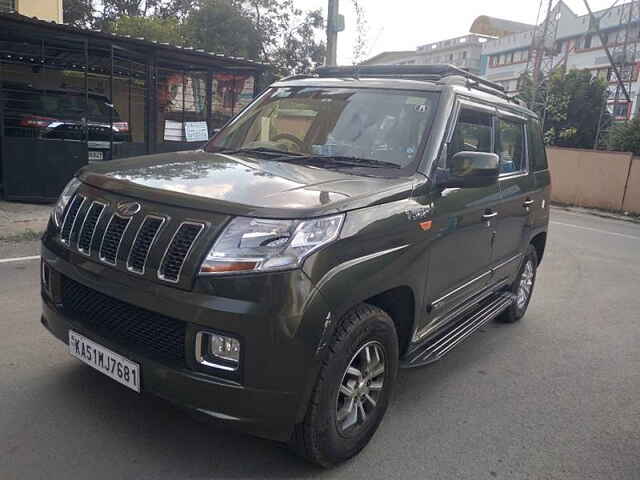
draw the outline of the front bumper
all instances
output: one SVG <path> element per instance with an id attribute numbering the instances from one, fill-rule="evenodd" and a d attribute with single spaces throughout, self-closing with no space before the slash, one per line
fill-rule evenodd
<path id="1" fill-rule="evenodd" d="M 296 271 L 234 279 L 198 280 L 192 292 L 153 284 L 91 261 L 65 249 L 54 240 L 45 236 L 41 257 L 51 269 L 50 289 L 43 289 L 43 325 L 55 336 L 67 344 L 69 328 L 141 365 L 141 390 L 256 435 L 281 441 L 288 439 L 295 424 L 303 418 L 319 366 L 316 354 L 318 335 L 308 324 L 328 314 L 328 308 L 302 272 Z M 184 365 L 172 365 L 147 356 L 132 348 L 96 332 L 79 318 L 67 314 L 59 298 L 53 292 L 59 291 L 62 275 L 96 291 L 132 305 L 187 322 Z M 196 365 L 193 341 L 196 331 L 210 329 L 235 335 L 242 340 L 243 355 L 239 371 L 234 376 Z"/>

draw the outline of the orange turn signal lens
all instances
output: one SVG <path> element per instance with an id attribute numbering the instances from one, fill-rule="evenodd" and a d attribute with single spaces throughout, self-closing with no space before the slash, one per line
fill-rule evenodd
<path id="1" fill-rule="evenodd" d="M 257 262 L 217 262 L 207 261 L 201 268 L 200 273 L 204 274 L 211 273 L 223 273 L 230 272 L 249 271 L 254 270 L 257 265 Z"/>
<path id="2" fill-rule="evenodd" d="M 427 231 L 431 229 L 432 225 L 432 221 L 425 221 L 419 223 L 420 228 L 424 231 Z"/>

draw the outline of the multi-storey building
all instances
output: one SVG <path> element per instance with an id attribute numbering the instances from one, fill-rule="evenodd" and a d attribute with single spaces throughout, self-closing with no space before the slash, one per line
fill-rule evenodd
<path id="1" fill-rule="evenodd" d="M 503 35 L 531 29 L 533 26 L 485 16 L 481 16 L 475 20 L 469 34 L 419 46 L 415 51 L 384 52 L 362 63 L 364 65 L 377 65 L 394 64 L 398 65 L 451 64 L 468 70 L 473 73 L 480 73 L 483 47 L 486 43 Z"/>
<path id="2" fill-rule="evenodd" d="M 614 51 L 627 40 L 627 57 L 629 65 L 621 71 L 631 98 L 631 102 L 622 101 L 614 102 L 617 82 L 599 35 L 588 14 L 580 16 L 560 1 L 555 10 L 557 28 L 555 34 L 555 46 L 551 49 L 550 60 L 553 68 L 588 69 L 601 78 L 609 83 L 609 109 L 616 119 L 632 118 L 638 109 L 638 74 L 640 54 L 638 43 L 640 39 L 640 13 L 635 5 L 633 9 L 629 32 L 627 33 L 630 9 L 635 2 L 622 4 L 607 11 L 594 12 L 594 16 L 599 19 L 599 27 L 603 34 L 607 46 Z M 516 93 L 518 86 L 518 79 L 532 68 L 530 53 L 535 27 L 527 31 L 513 34 L 489 41 L 484 45 L 481 63 L 481 74 L 490 80 L 503 84 L 508 91 Z"/>
<path id="3" fill-rule="evenodd" d="M 473 73 L 480 73 L 482 50 L 483 45 L 488 41 L 497 37 L 478 34 L 468 34 L 462 36 L 419 46 L 415 51 L 384 52 L 363 62 L 362 65 L 386 65 L 390 64 L 399 65 L 452 64 L 467 69 Z"/>
<path id="4" fill-rule="evenodd" d="M 57 23 L 63 23 L 63 0 L 0 0 L 0 12 L 15 12 L 30 17 L 36 17 L 41 20 L 53 21 Z"/>

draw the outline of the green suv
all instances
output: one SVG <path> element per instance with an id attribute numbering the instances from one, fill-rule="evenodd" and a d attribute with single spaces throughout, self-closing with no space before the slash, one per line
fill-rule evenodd
<path id="1" fill-rule="evenodd" d="M 399 367 L 423 366 L 437 360 L 490 320 L 518 321 L 526 312 L 546 243 L 550 178 L 538 119 L 497 85 L 450 66 L 323 68 L 314 75 L 290 77 L 272 85 L 198 151 L 145 156 L 84 167 L 67 186 L 56 205 L 42 243 L 43 326 L 68 345 L 69 353 L 137 392 L 147 392 L 259 436 L 285 442 L 310 461 L 327 467 L 354 456 L 369 442 L 387 410 Z"/>

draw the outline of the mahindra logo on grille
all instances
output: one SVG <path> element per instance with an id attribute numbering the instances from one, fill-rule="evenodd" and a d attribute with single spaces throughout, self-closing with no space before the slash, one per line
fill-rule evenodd
<path id="1" fill-rule="evenodd" d="M 131 217 L 141 211 L 141 205 L 136 202 L 121 202 L 116 206 L 116 211 L 120 216 L 125 217 Z"/>

